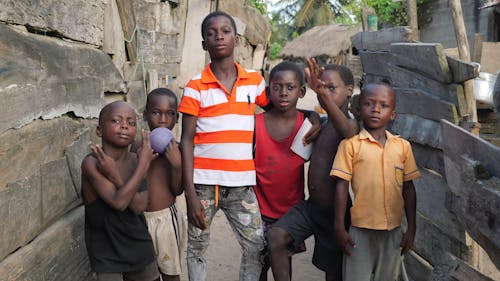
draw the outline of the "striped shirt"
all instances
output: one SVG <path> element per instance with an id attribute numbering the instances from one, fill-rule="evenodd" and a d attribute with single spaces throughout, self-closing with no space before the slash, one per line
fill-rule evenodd
<path id="1" fill-rule="evenodd" d="M 219 185 L 224 186 L 240 186 L 255 185 L 256 181 L 255 167 L 253 159 L 252 150 L 254 127 L 254 112 L 255 104 L 262 106 L 267 105 L 269 101 L 266 96 L 265 89 L 265 81 L 259 73 L 245 69 L 235 62 L 238 76 L 231 93 L 217 80 L 209 65 L 201 73 L 190 80 L 186 86 L 178 109 L 181 113 L 197 116 L 196 129 L 194 139 L 194 171 L 193 180 L 195 184 Z"/>

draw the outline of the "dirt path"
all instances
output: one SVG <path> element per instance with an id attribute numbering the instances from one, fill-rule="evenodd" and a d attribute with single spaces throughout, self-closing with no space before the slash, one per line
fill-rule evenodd
<path id="1" fill-rule="evenodd" d="M 207 263 L 207 281 L 238 281 L 239 266 L 241 254 L 239 245 L 235 239 L 230 227 L 222 211 L 219 211 L 215 217 L 211 229 L 211 241 L 206 255 Z M 314 238 L 310 237 L 306 242 L 307 248 L 306 252 L 295 255 L 293 259 L 293 280 L 300 280 L 317 281 L 324 280 L 324 274 L 313 266 L 311 261 L 314 243 Z M 180 196 L 177 201 L 185 215 L 185 204 L 184 197 Z M 183 267 L 184 272 L 180 280 L 187 281 L 187 275 L 185 261 Z M 273 280 L 271 271 L 268 272 L 269 281 Z"/>

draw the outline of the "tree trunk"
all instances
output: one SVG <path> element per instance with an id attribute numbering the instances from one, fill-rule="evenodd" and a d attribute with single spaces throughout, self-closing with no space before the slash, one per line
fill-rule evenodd
<path id="1" fill-rule="evenodd" d="M 449 5 L 452 15 L 455 31 L 459 56 L 460 59 L 466 62 L 470 62 L 471 60 L 468 41 L 467 36 L 460 0 L 449 0 Z M 475 135 L 479 135 L 479 124 L 477 121 L 477 113 L 475 96 L 474 91 L 474 87 L 473 80 L 468 80 L 464 82 L 464 91 L 466 100 L 466 104 L 467 108 L 461 108 L 460 110 L 467 113 L 466 127 Z"/>

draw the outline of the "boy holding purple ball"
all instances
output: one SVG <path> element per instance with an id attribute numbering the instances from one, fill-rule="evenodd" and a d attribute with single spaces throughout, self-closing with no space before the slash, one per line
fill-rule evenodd
<path id="1" fill-rule="evenodd" d="M 149 203 L 144 213 L 152 239 L 160 272 L 164 281 L 180 280 L 181 268 L 181 254 L 185 250 L 187 237 L 186 233 L 187 227 L 182 214 L 176 205 L 175 198 L 183 192 L 181 181 L 181 153 L 177 143 L 173 137 L 164 152 L 159 151 L 159 157 L 151 162 L 146 178 L 149 195 Z M 150 92 L 147 97 L 146 107 L 143 113 L 144 120 L 148 123 L 149 129 L 153 131 L 158 128 L 165 128 L 172 131 L 178 119 L 177 104 L 177 96 L 167 88 L 159 88 Z M 154 138 L 155 134 L 151 133 L 151 146 L 155 149 L 155 142 L 162 142 Z"/>

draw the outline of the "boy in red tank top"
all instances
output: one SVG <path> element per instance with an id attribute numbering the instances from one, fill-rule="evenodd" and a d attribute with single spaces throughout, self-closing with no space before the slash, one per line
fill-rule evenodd
<path id="1" fill-rule="evenodd" d="M 296 108 L 298 99 L 303 97 L 306 93 L 304 75 L 300 67 L 292 62 L 284 61 L 273 68 L 270 73 L 268 90 L 267 94 L 272 104 L 272 108 L 264 113 L 256 115 L 255 132 L 255 162 L 257 182 L 254 190 L 258 200 L 265 233 L 270 227 L 276 221 L 293 206 L 304 199 L 304 166 L 305 160 L 293 152 L 290 148 L 295 137 L 304 121 L 304 114 Z M 268 264 L 267 260 L 259 280 L 267 280 Z M 301 247 L 296 251 L 303 251 L 305 247 Z"/>

